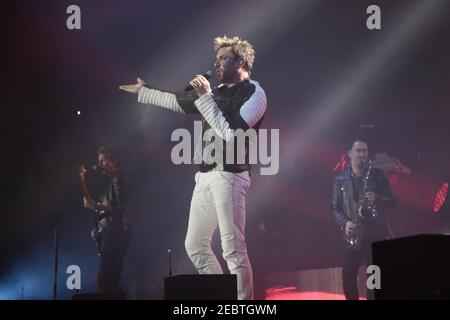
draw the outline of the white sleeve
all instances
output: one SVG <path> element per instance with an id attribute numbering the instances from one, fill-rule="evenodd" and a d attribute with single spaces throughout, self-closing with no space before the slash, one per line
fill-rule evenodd
<path id="1" fill-rule="evenodd" d="M 206 94 L 195 101 L 195 105 L 216 134 L 224 140 L 229 141 L 234 137 L 234 130 L 240 129 L 246 129 L 241 126 L 238 119 L 233 119 L 235 123 L 229 123 L 216 103 L 211 94 Z M 267 106 L 266 96 L 262 88 L 257 84 L 255 91 L 247 101 L 243 105 L 240 109 L 240 117 L 250 129 L 259 122 L 266 112 Z"/>
<path id="2" fill-rule="evenodd" d="M 267 107 L 267 101 L 265 93 L 263 89 L 259 85 L 255 85 L 256 88 L 250 99 L 246 101 L 240 110 L 240 114 L 243 119 L 247 124 L 250 129 L 257 124 L 265 114 Z"/>
<path id="3" fill-rule="evenodd" d="M 176 112 L 185 113 L 178 103 L 175 94 L 167 92 L 160 91 L 155 89 L 150 89 L 146 87 L 141 87 L 138 93 L 138 102 L 146 104 L 150 104 L 158 106 Z"/>

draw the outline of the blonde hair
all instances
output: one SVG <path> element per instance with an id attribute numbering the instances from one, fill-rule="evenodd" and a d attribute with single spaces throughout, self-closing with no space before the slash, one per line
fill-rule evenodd
<path id="1" fill-rule="evenodd" d="M 241 40 L 240 38 L 236 36 L 232 38 L 228 38 L 225 34 L 223 37 L 216 37 L 214 40 L 214 50 L 217 51 L 224 47 L 231 47 L 234 54 L 239 57 L 245 59 L 245 64 L 244 68 L 250 73 L 252 68 L 255 57 L 255 51 L 253 47 L 249 42 L 245 40 Z"/>

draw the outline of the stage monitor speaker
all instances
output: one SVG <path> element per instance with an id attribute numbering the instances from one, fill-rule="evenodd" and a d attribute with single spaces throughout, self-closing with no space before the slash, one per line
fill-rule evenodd
<path id="1" fill-rule="evenodd" d="M 380 276 L 381 289 L 375 289 L 375 300 L 436 299 L 450 299 L 450 236 L 442 235 L 418 235 L 409 237 L 376 242 L 372 243 L 373 264 L 380 266 Z"/>
<path id="2" fill-rule="evenodd" d="M 237 300 L 237 277 L 233 274 L 224 274 L 220 275 L 180 275 L 164 278 L 164 298 L 167 300 Z"/>

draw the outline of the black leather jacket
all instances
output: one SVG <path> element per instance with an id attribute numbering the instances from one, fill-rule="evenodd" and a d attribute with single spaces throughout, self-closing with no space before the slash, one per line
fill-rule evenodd
<path id="1" fill-rule="evenodd" d="M 345 170 L 334 177 L 331 208 L 336 222 L 340 228 L 344 228 L 347 221 L 353 220 L 356 216 L 358 214 L 359 204 L 354 198 L 354 191 L 350 176 L 351 172 L 351 167 L 349 164 Z M 385 209 L 395 207 L 396 201 L 390 183 L 383 171 L 373 168 L 369 178 L 368 189 L 376 193 L 378 196 L 375 204 L 378 215 L 379 223 L 380 226 L 385 227 Z"/>
<path id="2" fill-rule="evenodd" d="M 115 174 L 108 178 L 104 194 L 100 198 L 100 203 L 104 205 L 109 205 L 113 208 L 111 212 L 104 213 L 100 212 L 99 215 L 99 220 L 100 228 L 103 229 L 108 226 L 109 227 L 116 227 L 118 228 L 122 226 L 124 216 L 129 214 L 128 209 L 129 211 L 128 204 L 129 198 L 127 182 L 125 177 L 118 170 Z"/>
<path id="3" fill-rule="evenodd" d="M 250 127 L 243 118 L 240 113 L 241 108 L 247 103 L 255 104 L 260 103 L 262 98 L 265 105 L 265 95 L 259 85 L 253 81 L 245 80 L 229 88 L 225 86 L 215 87 L 212 92 L 216 103 L 223 115 L 225 120 L 229 125 L 231 129 L 235 130 L 239 129 L 246 130 Z M 245 163 L 241 164 L 237 164 L 237 143 L 235 140 L 234 147 L 235 148 L 234 155 L 233 164 L 227 164 L 226 153 L 227 152 L 223 151 L 224 170 L 235 173 L 250 170 L 249 155 L 249 143 L 247 138 L 245 144 Z M 182 109 L 187 113 L 200 113 L 198 109 L 193 102 L 198 99 L 197 94 L 177 94 L 177 101 Z M 203 162 L 200 166 L 200 172 L 206 172 L 217 166 L 217 163 L 207 164 Z M 210 125 L 202 115 L 202 137 L 207 130 L 211 129 Z M 258 131 L 264 118 L 265 113 L 261 118 L 252 128 Z M 214 139 L 202 142 L 204 150 L 208 144 L 212 143 Z M 260 97 L 264 94 L 264 98 Z"/>
<path id="4" fill-rule="evenodd" d="M 257 143 L 249 128 L 259 129 L 267 110 L 267 99 L 264 91 L 257 81 L 246 79 L 230 87 L 222 84 L 215 88 L 210 93 L 199 96 L 195 93 L 185 93 L 167 92 L 148 87 L 141 87 L 138 93 L 138 102 L 155 105 L 176 112 L 201 114 L 202 120 L 202 139 L 196 149 L 194 159 L 194 163 L 200 164 L 200 172 L 207 172 L 214 169 L 237 173 L 250 170 L 250 153 L 255 150 L 251 148 Z M 239 146 L 237 137 L 244 132 L 250 136 L 245 136 L 245 148 Z M 232 155 L 226 151 L 233 151 L 234 159 L 226 159 Z M 203 151 L 209 149 L 213 151 L 210 156 Z M 243 159 L 237 160 L 238 150 Z M 234 138 L 234 145 L 226 144 Z M 209 148 L 214 143 L 214 148 Z"/>

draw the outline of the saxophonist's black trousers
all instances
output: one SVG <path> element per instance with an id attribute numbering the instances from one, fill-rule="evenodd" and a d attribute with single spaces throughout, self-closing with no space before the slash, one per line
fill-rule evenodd
<path id="1" fill-rule="evenodd" d="M 371 245 L 372 241 L 368 240 L 365 240 L 362 245 L 360 249 L 349 249 L 345 248 L 344 250 L 342 268 L 343 290 L 347 300 L 359 300 L 359 295 L 357 282 L 358 270 L 363 261 L 368 266 L 372 264 L 372 258 Z M 373 299 L 374 295 L 372 290 L 367 289 L 367 299 Z M 366 279 L 366 274 L 363 275 Z"/>

